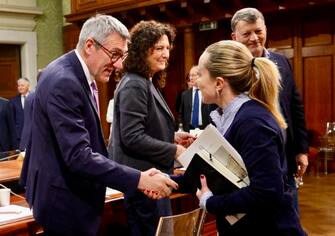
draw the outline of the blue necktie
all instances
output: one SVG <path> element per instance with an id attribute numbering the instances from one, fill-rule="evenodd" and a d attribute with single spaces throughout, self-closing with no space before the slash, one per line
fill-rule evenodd
<path id="1" fill-rule="evenodd" d="M 197 128 L 199 124 L 199 93 L 199 89 L 196 89 L 195 91 L 193 104 L 192 119 L 191 126 L 192 124 L 193 128 Z"/>

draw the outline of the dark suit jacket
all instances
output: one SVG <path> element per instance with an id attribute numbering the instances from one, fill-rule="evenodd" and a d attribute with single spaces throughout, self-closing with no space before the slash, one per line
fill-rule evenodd
<path id="1" fill-rule="evenodd" d="M 190 128 L 192 109 L 192 89 L 188 89 L 182 93 L 181 98 L 180 110 L 181 120 L 183 126 L 183 130 L 187 132 L 189 132 Z M 211 111 L 215 109 L 216 108 L 212 106 L 214 105 L 210 105 L 202 103 L 201 106 L 202 122 L 202 126 L 199 128 L 205 128 L 211 121 L 210 117 L 209 115 Z"/>
<path id="2" fill-rule="evenodd" d="M 30 139 L 32 130 L 31 127 L 32 116 L 33 102 L 35 95 L 35 93 L 34 92 L 30 92 L 28 97 L 25 100 L 24 118 L 24 122 L 21 136 L 20 143 L 19 148 L 20 146 L 20 150 L 25 150 L 27 146 Z"/>
<path id="3" fill-rule="evenodd" d="M 278 67 L 281 76 L 282 82 L 282 89 L 280 92 L 280 102 L 281 110 L 283 114 L 288 125 L 287 131 L 286 152 L 288 167 L 288 174 L 291 175 L 296 172 L 297 168 L 295 156 L 300 153 L 308 153 L 308 143 L 303 104 L 295 83 L 292 72 L 291 67 L 286 57 L 277 53 L 269 52 L 269 59 L 273 61 Z"/>
<path id="4" fill-rule="evenodd" d="M 116 93 L 114 103 L 113 133 L 112 142 L 112 158 L 118 162 L 141 170 L 145 170 L 154 167 L 164 172 L 171 173 L 173 166 L 174 158 L 176 151 L 176 146 L 174 143 L 174 119 L 172 114 L 161 95 L 156 89 L 150 81 L 136 74 L 131 73 L 127 73 L 122 79 Z"/>
<path id="5" fill-rule="evenodd" d="M 105 185 L 127 193 L 136 191 L 140 175 L 139 171 L 120 165 L 106 158 L 107 154 L 97 112 L 93 103 L 93 98 L 82 67 L 76 54 L 72 51 L 55 60 L 46 67 L 42 74 L 36 90 L 33 106 L 31 146 L 26 185 L 26 197 L 29 204 L 33 209 L 33 213 L 37 222 L 46 229 L 62 235 L 96 235 L 105 199 Z"/>
<path id="6" fill-rule="evenodd" d="M 21 99 L 21 95 L 18 95 L 10 100 L 11 103 L 13 108 L 14 114 L 14 118 L 16 127 L 16 131 L 18 142 L 19 144 L 20 142 L 21 137 L 24 121 L 24 110 L 22 106 Z"/>
<path id="7" fill-rule="evenodd" d="M 24 111 L 25 111 L 24 125 L 21 137 L 20 146 L 20 150 L 25 150 L 25 160 L 23 163 L 21 171 L 19 183 L 23 186 L 26 186 L 26 179 L 28 174 L 28 170 L 30 159 L 31 144 L 32 128 L 32 123 L 33 105 L 35 96 L 35 92 L 32 92 L 26 99 L 25 103 L 25 107 Z"/>
<path id="8" fill-rule="evenodd" d="M 206 206 L 208 212 L 216 215 L 217 219 L 218 231 L 223 235 L 249 235 L 266 236 L 270 235 L 277 236 L 296 236 L 305 235 L 299 222 L 299 218 L 292 204 L 292 197 L 288 190 L 287 182 L 285 152 L 283 142 L 283 138 L 281 130 L 271 114 L 264 107 L 254 100 L 252 100 L 243 104 L 237 113 L 231 125 L 226 132 L 225 137 L 230 144 L 234 147 L 241 156 L 247 169 L 250 182 L 250 186 L 241 189 L 228 194 L 214 196 L 208 199 Z M 225 216 L 245 212 L 245 216 L 232 226 L 225 220 Z"/>
<path id="9" fill-rule="evenodd" d="M 0 152 L 10 151 L 18 148 L 17 137 L 16 132 L 15 123 L 13 115 L 13 110 L 11 105 L 9 101 L 6 99 L 0 97 Z"/>

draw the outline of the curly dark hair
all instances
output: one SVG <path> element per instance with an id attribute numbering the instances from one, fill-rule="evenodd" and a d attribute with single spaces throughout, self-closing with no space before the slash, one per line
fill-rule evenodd
<path id="1" fill-rule="evenodd" d="M 174 27 L 169 24 L 165 24 L 153 20 L 149 21 L 141 21 L 131 28 L 130 35 L 131 41 L 128 46 L 128 55 L 124 62 L 124 70 L 129 72 L 136 73 L 148 79 L 150 75 L 150 68 L 147 62 L 147 59 L 149 51 L 157 42 L 163 35 L 167 36 L 172 50 L 174 40 L 176 35 L 176 31 Z M 159 81 L 165 79 L 166 74 L 165 70 L 153 75 L 153 81 L 157 84 L 163 84 Z"/>

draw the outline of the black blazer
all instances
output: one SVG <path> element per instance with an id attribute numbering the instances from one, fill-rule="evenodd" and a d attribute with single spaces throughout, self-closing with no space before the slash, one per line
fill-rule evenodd
<path id="1" fill-rule="evenodd" d="M 30 92 L 29 96 L 27 97 L 25 101 L 24 118 L 24 123 L 21 136 L 20 142 L 19 146 L 20 150 L 25 150 L 28 144 L 29 140 L 30 139 L 32 130 L 31 127 L 32 116 L 33 102 L 35 95 L 35 93 L 34 92 Z"/>
<path id="2" fill-rule="evenodd" d="M 96 235 L 99 225 L 105 199 L 105 187 L 108 186 L 126 193 L 132 193 L 136 191 L 140 175 L 139 171 L 118 164 L 108 159 L 101 128 L 98 114 L 94 105 L 93 98 L 83 70 L 79 60 L 74 51 L 73 51 L 55 60 L 46 67 L 42 74 L 35 92 L 35 97 L 33 103 L 32 128 L 30 158 L 23 161 L 29 161 L 23 183 L 26 178 L 26 197 L 29 204 L 33 209 L 34 218 L 42 227 L 62 235 Z"/>
<path id="3" fill-rule="evenodd" d="M 301 236 L 306 235 L 303 230 L 300 224 L 298 215 L 292 204 L 292 195 L 287 185 L 285 151 L 283 144 L 283 136 L 280 128 L 269 111 L 255 100 L 250 100 L 242 105 L 224 136 L 227 140 L 236 150 L 241 156 L 247 169 L 250 181 L 250 185 L 227 194 L 213 196 L 209 198 L 206 204 L 206 208 L 209 213 L 216 215 L 217 224 L 217 228 L 220 234 L 230 236 L 250 235 L 265 236 Z M 225 216 L 237 214 L 238 213 L 245 213 L 247 214 L 232 226 L 226 221 Z"/>
<path id="4" fill-rule="evenodd" d="M 173 115 L 159 91 L 157 91 L 152 82 L 145 78 L 133 73 L 126 73 L 122 79 L 116 92 L 114 100 L 114 107 L 112 149 L 111 157 L 118 162 L 141 170 L 146 170 L 153 167 L 167 173 L 172 173 L 174 158 L 176 151 L 176 146 L 174 143 L 174 119 Z"/>
<path id="5" fill-rule="evenodd" d="M 24 121 L 24 110 L 22 106 L 21 99 L 21 95 L 18 95 L 10 100 L 11 103 L 13 108 L 15 124 L 16 126 L 16 131 L 18 142 L 19 145 L 21 137 Z"/>
<path id="6" fill-rule="evenodd" d="M 181 118 L 181 122 L 183 126 L 183 130 L 189 133 L 191 120 L 192 106 L 192 94 L 193 90 L 191 89 L 187 89 L 189 90 L 184 91 L 181 96 L 180 112 Z M 202 124 L 203 125 L 199 128 L 205 128 L 211 121 L 210 116 L 210 112 L 216 108 L 212 105 L 201 103 Z"/>
<path id="7" fill-rule="evenodd" d="M 280 104 L 281 110 L 283 114 L 288 125 L 287 132 L 286 146 L 285 146 L 287 162 L 288 166 L 288 174 L 296 173 L 297 167 L 295 156 L 300 153 L 308 153 L 308 144 L 306 126 L 304 112 L 304 108 L 303 103 L 293 78 L 292 70 L 289 62 L 286 57 L 277 53 L 269 52 L 269 59 L 273 61 L 278 67 L 281 77 L 282 83 L 282 88 L 280 92 Z"/>
<path id="8" fill-rule="evenodd" d="M 9 101 L 6 99 L 0 97 L 0 152 L 3 152 L 13 150 L 18 148 L 18 144 L 17 139 L 15 124 L 14 120 L 12 107 Z"/>

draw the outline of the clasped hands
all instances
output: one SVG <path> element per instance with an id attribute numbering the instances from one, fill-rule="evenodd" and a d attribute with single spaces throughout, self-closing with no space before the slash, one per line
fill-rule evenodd
<path id="1" fill-rule="evenodd" d="M 176 183 L 172 180 L 165 174 L 158 170 L 154 168 L 152 168 L 146 171 L 142 172 L 141 171 L 140 181 L 139 179 L 138 189 L 144 193 L 147 197 L 157 200 L 162 198 L 167 197 L 171 194 L 173 189 L 178 189 L 178 184 Z"/>

